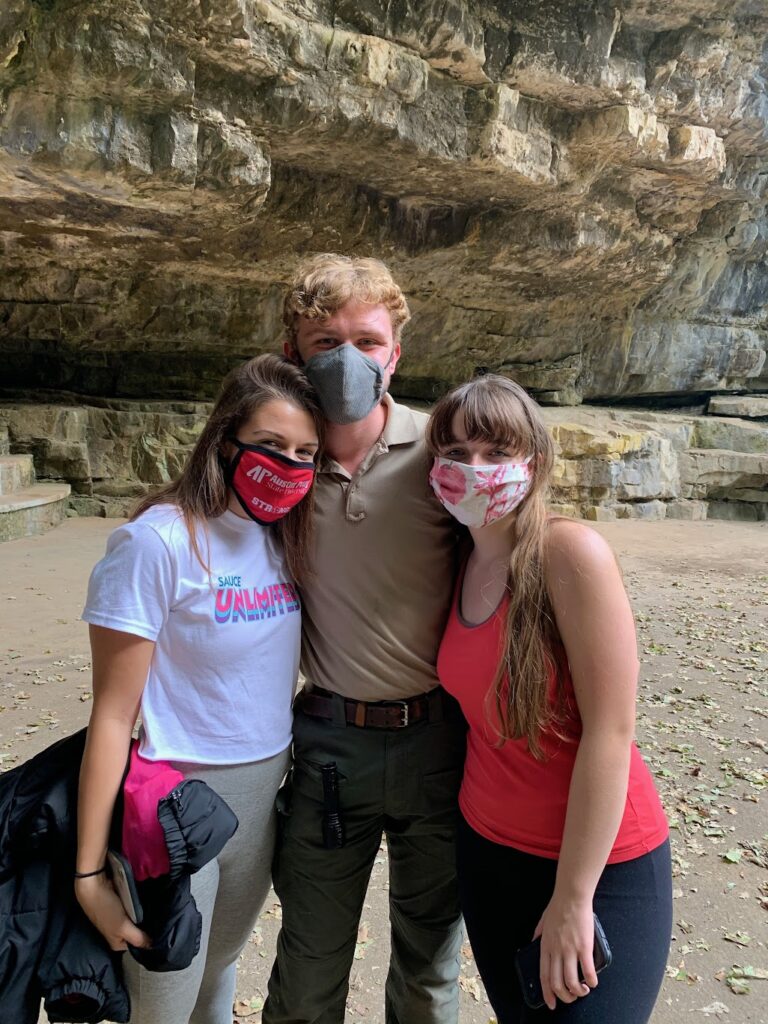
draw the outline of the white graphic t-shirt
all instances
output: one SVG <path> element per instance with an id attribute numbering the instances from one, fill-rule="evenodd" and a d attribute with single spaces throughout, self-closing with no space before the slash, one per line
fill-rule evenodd
<path id="1" fill-rule="evenodd" d="M 283 751 L 291 741 L 291 704 L 298 673 L 301 617 L 298 594 L 289 579 L 282 553 L 268 529 L 228 511 L 197 529 L 198 546 L 209 573 L 194 554 L 185 522 L 175 506 L 158 505 L 111 533 L 106 554 L 92 572 L 83 618 L 90 623 L 154 640 L 155 648 L 141 702 L 143 732 L 140 753 L 150 760 L 166 759 L 204 764 L 235 764 L 264 759 Z"/>

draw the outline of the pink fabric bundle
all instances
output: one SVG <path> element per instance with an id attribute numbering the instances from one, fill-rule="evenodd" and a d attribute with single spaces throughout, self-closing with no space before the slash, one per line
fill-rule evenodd
<path id="1" fill-rule="evenodd" d="M 122 851 L 129 861 L 137 882 L 169 873 L 170 867 L 169 857 L 164 835 L 158 819 L 158 803 L 183 780 L 184 776 L 167 762 L 145 760 L 138 752 L 138 741 L 132 741 L 129 770 L 123 789 L 124 797 L 124 809 L 122 829 Z"/>

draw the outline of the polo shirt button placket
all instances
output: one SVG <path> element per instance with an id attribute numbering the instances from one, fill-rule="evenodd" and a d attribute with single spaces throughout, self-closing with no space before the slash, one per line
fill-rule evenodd
<path id="1" fill-rule="evenodd" d="M 351 482 L 347 488 L 346 503 L 346 518 L 350 521 L 358 522 L 367 517 L 366 513 L 361 507 L 361 503 L 357 495 L 360 485 L 356 482 Z"/>

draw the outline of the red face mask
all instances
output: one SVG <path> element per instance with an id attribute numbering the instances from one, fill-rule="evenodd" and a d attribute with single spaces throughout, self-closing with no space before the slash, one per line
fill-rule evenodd
<path id="1" fill-rule="evenodd" d="M 268 525 L 282 518 L 305 497 L 311 487 L 315 470 L 314 464 L 290 459 L 285 456 L 266 447 L 244 444 L 235 438 L 228 439 L 239 449 L 227 467 L 227 482 L 244 510 L 251 519 L 263 525 Z"/>

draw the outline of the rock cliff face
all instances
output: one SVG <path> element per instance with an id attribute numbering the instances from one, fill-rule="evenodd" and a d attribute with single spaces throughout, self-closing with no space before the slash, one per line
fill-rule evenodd
<path id="1" fill-rule="evenodd" d="M 543 409 L 555 445 L 556 457 L 552 483 L 552 496 L 557 512 L 599 520 L 638 518 L 650 520 L 723 518 L 747 521 L 766 521 L 768 510 L 768 400 L 754 397 L 711 400 L 709 415 L 584 407 Z M 207 403 L 104 399 L 73 405 L 45 403 L 0 403 L 0 541 L 3 537 L 3 472 L 28 472 L 30 459 L 43 489 L 57 486 L 49 481 L 65 481 L 73 490 L 68 500 L 57 491 L 57 501 L 67 506 L 70 514 L 109 516 L 129 515 L 139 496 L 176 477 L 211 411 Z M 715 401 L 740 403 L 737 409 L 711 410 Z"/>
<path id="2" fill-rule="evenodd" d="M 545 402 L 676 400 L 723 391 L 765 391 L 768 283 L 765 255 L 768 238 L 768 10 L 763 0 L 283 0 L 4 0 L 0 16 L 0 382 L 5 395 L 40 397 L 40 388 L 85 396 L 198 399 L 209 396 L 232 363 L 276 344 L 281 289 L 296 255 L 329 249 L 380 256 L 391 264 L 411 297 L 415 314 L 397 387 L 403 396 L 427 398 L 482 367 L 513 375 Z"/>

